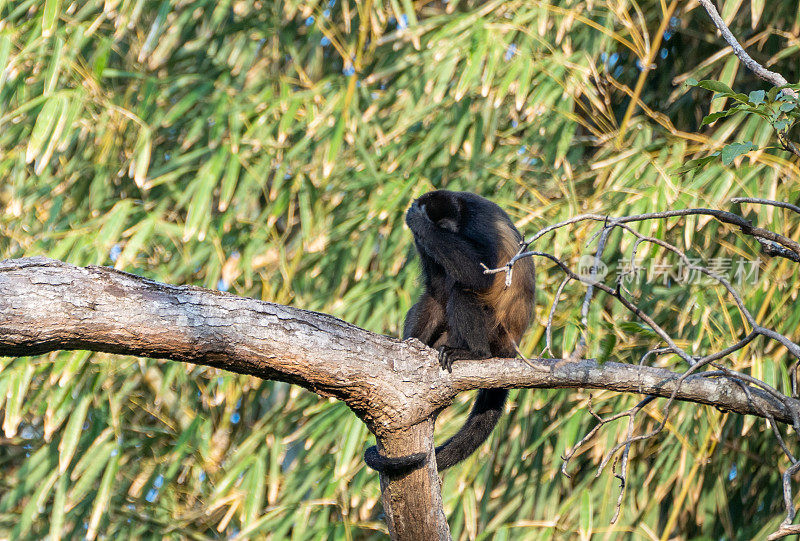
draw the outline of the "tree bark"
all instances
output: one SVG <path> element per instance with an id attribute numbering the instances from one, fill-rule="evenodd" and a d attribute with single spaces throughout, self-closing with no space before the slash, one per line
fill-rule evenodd
<path id="1" fill-rule="evenodd" d="M 428 452 L 428 459 L 424 467 L 400 476 L 380 475 L 382 498 L 391 540 L 413 540 L 420 539 L 445 541 L 450 539 L 450 532 L 443 509 L 441 495 L 441 485 L 437 472 L 433 441 L 434 419 L 427 419 L 419 424 L 392 433 L 390 437 L 379 438 L 378 443 L 380 451 L 386 456 L 401 456 L 421 452 Z"/>

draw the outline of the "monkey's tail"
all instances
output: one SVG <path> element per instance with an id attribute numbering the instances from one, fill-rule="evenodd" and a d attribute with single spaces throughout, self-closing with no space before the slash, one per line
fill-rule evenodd
<path id="1" fill-rule="evenodd" d="M 376 446 L 371 446 L 364 452 L 364 462 L 371 468 L 381 473 L 396 475 L 404 474 L 419 468 L 425 463 L 427 457 L 427 453 L 417 453 L 410 455 L 399 457 L 386 457 L 380 454 Z"/>
<path id="2" fill-rule="evenodd" d="M 481 389 L 478 393 L 476 400 L 467 420 L 455 435 L 436 448 L 437 469 L 441 471 L 454 465 L 471 455 L 488 437 L 497 423 L 502 413 L 504 404 L 509 391 L 505 389 Z M 367 449 L 364 454 L 365 463 L 370 467 L 382 473 L 397 475 L 409 472 L 420 467 L 424 464 L 427 457 L 426 453 L 421 453 L 400 457 L 386 457 L 380 454 L 375 445 Z"/>
<path id="3" fill-rule="evenodd" d="M 509 391 L 505 389 L 481 389 L 478 393 L 476 400 L 467 420 L 455 435 L 436 448 L 437 469 L 441 471 L 454 465 L 470 456 L 490 435 L 502 414 L 504 405 Z"/>

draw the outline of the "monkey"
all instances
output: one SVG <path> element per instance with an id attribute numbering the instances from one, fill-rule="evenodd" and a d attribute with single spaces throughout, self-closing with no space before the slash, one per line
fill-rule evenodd
<path id="1" fill-rule="evenodd" d="M 413 235 L 415 246 L 420 258 L 424 290 L 419 299 L 408 311 L 404 322 L 403 339 L 415 338 L 438 351 L 441 368 L 452 372 L 453 361 L 496 357 L 507 358 L 516 356 L 516 346 L 531 321 L 535 299 L 535 274 L 532 258 L 523 258 L 514 263 L 511 285 L 506 287 L 504 273 L 484 274 L 484 267 L 493 268 L 508 261 L 517 253 L 522 237 L 507 214 L 496 204 L 474 193 L 437 190 L 426 193 L 412 203 L 404 218 Z M 480 389 L 466 422 L 458 432 L 435 449 L 437 469 L 442 471 L 467 458 L 486 440 L 499 420 L 508 394 L 507 389 Z M 380 472 L 396 475 L 407 473 L 424 465 L 427 453 L 418 453 L 402 457 L 384 457 L 373 445 L 363 454 L 366 465 Z"/>

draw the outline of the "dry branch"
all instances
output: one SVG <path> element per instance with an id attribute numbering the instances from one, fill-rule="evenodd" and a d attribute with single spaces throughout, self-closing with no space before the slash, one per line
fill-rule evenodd
<path id="1" fill-rule="evenodd" d="M 722 36 L 732 49 L 734 53 L 746 67 L 760 78 L 769 82 L 778 87 L 786 86 L 790 83 L 780 74 L 767 69 L 753 59 L 745 50 L 733 34 L 725 23 L 711 0 L 697 0 L 704 8 Z M 793 96 L 798 95 L 793 89 L 784 89 L 784 93 Z"/>

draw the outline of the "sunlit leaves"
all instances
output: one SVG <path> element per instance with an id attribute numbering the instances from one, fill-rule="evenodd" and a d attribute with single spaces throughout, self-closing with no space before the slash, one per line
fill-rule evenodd
<path id="1" fill-rule="evenodd" d="M 765 95 L 765 90 L 757 90 L 749 92 L 748 101 L 755 105 L 760 105 L 764 103 Z"/>
<path id="2" fill-rule="evenodd" d="M 706 80 L 698 81 L 690 77 L 686 84 L 716 92 L 713 98 L 730 98 L 734 99 L 734 105 L 720 111 L 713 112 L 703 118 L 701 125 L 708 125 L 738 113 L 743 113 L 747 115 L 755 115 L 768 121 L 777 133 L 782 133 L 788 130 L 800 117 L 795 111 L 797 104 L 797 99 L 781 92 L 779 88 L 774 87 L 768 92 L 761 90 L 753 90 L 747 95 L 736 92 L 722 82 L 714 80 Z M 732 164 L 736 157 L 759 148 L 750 141 L 728 143 L 720 153 L 722 163 L 727 166 Z M 705 158 L 692 160 L 676 171 L 683 172 L 694 170 L 713 161 L 709 158 L 717 154 L 713 154 Z"/>

